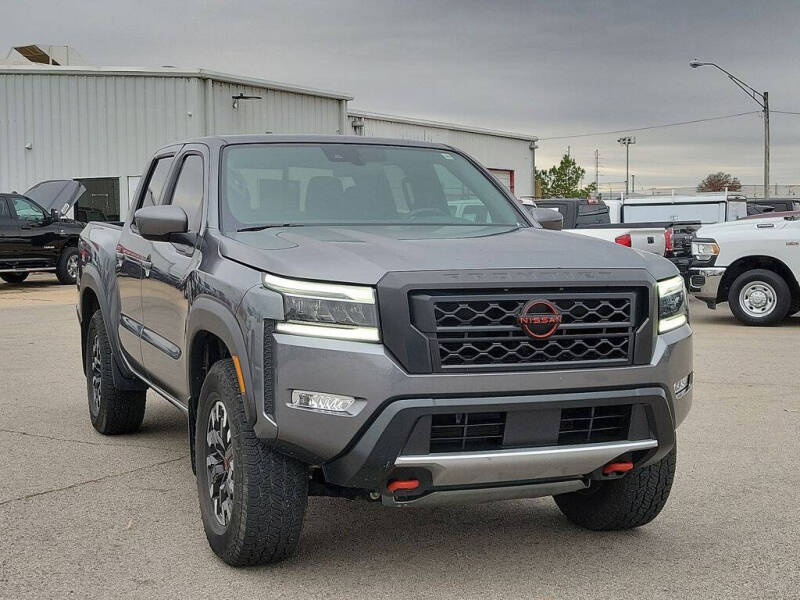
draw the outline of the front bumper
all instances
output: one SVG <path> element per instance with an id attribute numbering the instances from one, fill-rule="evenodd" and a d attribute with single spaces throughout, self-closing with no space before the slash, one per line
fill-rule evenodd
<path id="1" fill-rule="evenodd" d="M 272 360 L 273 415 L 260 409 L 255 432 L 265 438 L 274 438 L 277 449 L 322 468 L 329 483 L 361 489 L 383 489 L 388 478 L 399 470 L 423 474 L 429 486 L 447 497 L 456 496 L 455 489 L 491 488 L 502 497 L 543 495 L 552 488 L 568 492 L 585 486 L 580 479 L 620 455 L 638 451 L 639 465 L 659 459 L 674 446 L 674 430 L 685 418 L 692 404 L 692 390 L 675 397 L 672 384 L 692 372 L 692 342 L 689 324 L 657 337 L 653 354 L 648 364 L 622 367 L 529 372 L 408 374 L 381 344 L 322 339 L 273 333 Z M 420 414 L 490 410 L 527 411 L 554 406 L 589 406 L 636 402 L 647 406 L 650 432 L 633 446 L 616 448 L 594 444 L 581 448 L 574 446 L 564 453 L 552 448 L 503 450 L 488 454 L 480 452 L 455 457 L 403 451 Z M 336 414 L 291 407 L 291 392 L 294 388 L 357 397 L 357 410 L 347 414 Z M 534 486 L 523 492 L 521 485 Z"/>
<path id="2" fill-rule="evenodd" d="M 719 287 L 726 270 L 726 267 L 695 267 L 689 269 L 689 289 L 692 295 L 705 302 L 711 307 L 717 303 Z"/>

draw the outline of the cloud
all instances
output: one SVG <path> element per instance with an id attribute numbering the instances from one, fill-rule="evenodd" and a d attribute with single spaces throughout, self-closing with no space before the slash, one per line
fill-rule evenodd
<path id="1" fill-rule="evenodd" d="M 264 2 L 259 0 L 102 2 L 91 0 L 78 4 L 43 0 L 35 4 L 14 2 L 4 8 L 0 36 L 11 45 L 30 43 L 69 43 L 92 64 L 197 66 L 352 93 L 356 107 L 530 133 L 543 137 L 633 127 L 748 111 L 759 108 L 717 71 L 688 68 L 688 60 L 695 56 L 722 64 L 759 89 L 768 89 L 774 109 L 800 110 L 800 80 L 794 76 L 800 42 L 795 30 L 800 10 L 797 2 L 691 1 L 576 1 L 542 2 L 408 1 Z M 631 148 L 631 167 L 640 185 L 692 185 L 710 170 L 730 170 L 747 184 L 760 182 L 763 127 L 758 115 L 698 125 L 636 133 L 638 143 Z M 613 135 L 541 142 L 536 161 L 543 168 L 556 162 L 567 148 L 591 174 L 594 148 L 601 150 L 601 181 L 624 179 L 624 152 Z M 800 116 L 773 116 L 772 182 L 800 182 L 794 151 L 800 130 Z"/>

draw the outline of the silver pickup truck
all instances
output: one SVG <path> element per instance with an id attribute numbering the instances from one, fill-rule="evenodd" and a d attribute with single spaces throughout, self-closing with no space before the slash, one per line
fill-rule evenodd
<path id="1" fill-rule="evenodd" d="M 551 496 L 568 519 L 591 530 L 617 530 L 641 526 L 655 518 L 667 502 L 676 466 L 676 428 L 686 417 L 692 402 L 692 337 L 683 282 L 674 266 L 663 258 L 582 236 L 545 230 L 476 162 L 453 147 L 438 144 L 365 138 L 266 135 L 203 138 L 164 147 L 149 162 L 124 225 L 89 223 L 79 241 L 79 315 L 89 414 L 94 429 L 104 434 L 134 433 L 144 419 L 147 389 L 186 412 L 202 522 L 211 548 L 231 566 L 279 561 L 297 550 L 308 495 L 356 499 L 401 509 L 437 504 Z M 466 200 L 485 209 L 463 214 Z"/>

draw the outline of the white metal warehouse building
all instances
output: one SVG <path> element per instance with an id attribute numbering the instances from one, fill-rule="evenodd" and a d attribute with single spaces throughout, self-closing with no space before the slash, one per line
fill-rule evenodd
<path id="1" fill-rule="evenodd" d="M 82 220 L 123 220 L 145 164 L 155 150 L 174 141 L 206 135 L 246 133 L 294 133 L 364 135 L 446 143 L 462 149 L 487 167 L 516 195 L 533 195 L 534 136 L 352 110 L 348 111 L 349 95 L 199 69 L 115 67 L 73 65 L 59 66 L 52 59 L 52 47 L 28 46 L 22 50 L 34 50 L 52 62 L 25 62 L 0 65 L 0 191 L 24 191 L 38 182 L 51 179 L 78 179 L 87 189 L 75 207 L 75 217 Z"/>
<path id="2" fill-rule="evenodd" d="M 244 133 L 302 133 L 335 134 L 347 133 L 347 95 L 197 69 L 193 70 L 34 65 L 0 66 L 0 190 L 22 192 L 41 180 L 67 178 L 80 180 L 88 190 L 76 206 L 76 217 L 82 220 L 115 220 L 126 215 L 129 197 L 133 194 L 145 163 L 156 149 L 173 141 L 205 135 Z M 240 95 L 251 98 L 234 99 Z"/>
<path id="3" fill-rule="evenodd" d="M 396 138 L 448 144 L 464 151 L 490 170 L 510 191 L 518 196 L 535 196 L 533 172 L 535 156 L 535 136 L 465 126 L 455 124 L 396 116 L 350 109 L 348 113 L 351 133 L 355 135 Z"/>

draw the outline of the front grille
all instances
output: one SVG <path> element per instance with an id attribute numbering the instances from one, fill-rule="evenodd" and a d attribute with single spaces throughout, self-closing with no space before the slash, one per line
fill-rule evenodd
<path id="1" fill-rule="evenodd" d="M 429 453 L 500 450 L 505 448 L 584 444 L 627 440 L 632 427 L 632 404 L 554 409 L 544 408 L 528 411 L 434 414 L 430 416 Z M 637 428 L 647 430 L 644 412 L 640 411 L 637 418 Z"/>
<path id="2" fill-rule="evenodd" d="M 614 406 L 570 408 L 562 410 L 559 429 L 558 444 L 563 445 L 617 441 L 627 439 L 631 415 L 631 405 L 618 405 Z"/>
<path id="3" fill-rule="evenodd" d="M 501 448 L 504 436 L 506 412 L 495 412 L 493 413 L 467 413 L 437 414 L 432 417 L 430 437 L 430 453 L 481 450 L 489 450 Z"/>
<path id="4" fill-rule="evenodd" d="M 492 369 L 499 367 L 522 368 L 544 368 L 592 366 L 616 366 L 630 363 L 633 355 L 633 344 L 636 322 L 636 294 L 633 290 L 622 292 L 545 293 L 536 291 L 522 294 L 479 294 L 463 297 L 431 296 L 434 330 L 431 336 L 435 365 L 439 370 Z M 552 336 L 542 339 L 529 337 L 516 321 L 524 305 L 533 298 L 546 300 L 557 308 L 563 321 Z"/>

